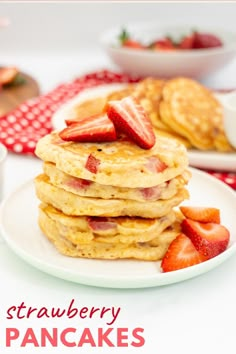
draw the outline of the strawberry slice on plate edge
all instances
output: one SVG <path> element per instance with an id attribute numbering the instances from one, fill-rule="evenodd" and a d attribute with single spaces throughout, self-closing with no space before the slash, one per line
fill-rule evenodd
<path id="1" fill-rule="evenodd" d="M 184 233 L 180 233 L 170 244 L 166 253 L 161 262 L 161 267 L 163 272 L 168 272 L 177 270 L 189 267 L 203 262 L 208 259 L 204 256 L 198 252 L 190 239 Z"/>
<path id="2" fill-rule="evenodd" d="M 188 219 L 184 219 L 181 224 L 182 230 L 191 240 L 198 251 L 204 256 L 208 259 L 212 258 L 216 256 L 225 251 L 229 243 L 230 237 L 229 231 L 222 225 L 214 223 L 203 223 L 196 221 Z"/>
<path id="3" fill-rule="evenodd" d="M 204 207 L 184 206 L 180 206 L 180 210 L 185 217 L 192 220 L 207 223 L 215 223 L 220 224 L 220 211 L 218 208 L 210 207 Z"/>

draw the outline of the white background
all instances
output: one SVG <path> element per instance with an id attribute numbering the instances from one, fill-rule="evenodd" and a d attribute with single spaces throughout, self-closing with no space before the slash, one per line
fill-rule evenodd
<path id="1" fill-rule="evenodd" d="M 155 21 L 158 23 L 187 23 L 199 26 L 204 24 L 221 27 L 235 29 L 235 4 L 225 2 L 191 3 L 161 2 L 163 3 L 147 2 L 139 2 L 135 3 L 129 2 L 93 2 L 71 3 L 66 1 L 63 3 L 56 2 L 43 4 L 41 3 L 30 3 L 14 4 L 8 3 L 0 5 L 0 12 L 1 16 L 5 15 L 10 17 L 13 25 L 1 36 L 1 52 L 10 51 L 14 53 L 20 51 L 30 50 L 42 53 L 45 50 L 52 53 L 56 51 L 64 53 L 70 51 L 76 52 L 81 48 L 85 48 L 98 46 L 98 42 L 99 34 L 110 27 L 120 25 L 124 25 L 129 22 L 145 21 Z"/>
<path id="2" fill-rule="evenodd" d="M 234 320 L 236 316 L 235 300 L 236 296 L 236 259 L 232 258 L 216 269 L 200 277 L 175 285 L 157 288 L 138 290 L 112 290 L 86 287 L 60 280 L 36 270 L 22 261 L 1 241 L 0 246 L 0 277 L 1 281 L 0 328 L 0 353 L 109 353 L 168 354 L 172 353 L 183 354 L 208 353 L 219 354 L 223 352 L 228 354 L 235 353 L 235 331 Z M 98 42 L 100 33 L 112 26 L 129 22 L 156 20 L 159 23 L 178 23 L 209 24 L 235 30 L 236 3 L 185 4 L 187 3 L 133 3 L 128 4 L 116 3 L 19 4 L 1 3 L 0 8 L 0 15 L 9 17 L 12 23 L 9 27 L 0 31 L 0 61 L 2 65 L 15 64 L 38 79 L 43 92 L 52 88 L 58 83 L 68 80 L 86 71 L 112 66 L 100 47 Z M 13 348 L 8 350 L 3 348 L 3 335 L 5 326 L 9 326 L 9 322 L 4 319 L 6 309 L 10 306 L 20 304 L 23 300 L 30 306 L 66 306 L 73 297 L 80 306 L 119 306 L 123 309 L 115 325 L 121 327 L 144 327 L 147 345 L 140 349 L 129 349 L 125 348 L 113 349 L 102 348 L 86 349 L 21 349 Z M 4 195 L 11 193 L 15 187 L 36 175 L 42 166 L 38 160 L 9 154 L 6 161 Z M 34 321 L 10 322 L 11 326 L 23 327 L 57 326 L 62 328 L 69 325 L 81 327 L 90 325 L 95 328 L 104 324 L 92 320 L 64 322 Z M 219 74 L 204 81 L 210 85 L 217 87 L 236 87 L 236 63 L 235 61 Z"/>
<path id="3" fill-rule="evenodd" d="M 1 58 L 1 65 L 19 62 L 22 68 L 33 74 L 40 82 L 43 90 L 50 89 L 54 83 L 69 79 L 80 72 L 110 64 L 100 46 L 99 41 L 101 33 L 114 26 L 124 26 L 128 23 L 143 21 L 155 21 L 159 24 L 190 24 L 195 28 L 199 28 L 204 25 L 236 31 L 235 24 L 236 3 L 230 2 L 187 3 L 169 2 L 156 3 L 140 2 L 135 3 L 131 2 L 92 2 L 72 3 L 68 2 L 36 3 L 19 3 L 0 3 L 0 16 L 6 16 L 10 18 L 11 24 L 8 28 L 0 30 Z M 203 81 L 210 86 L 233 87 L 236 82 L 234 71 L 234 62 L 215 76 Z M 84 51 L 91 53 L 84 61 Z M 53 66 L 49 65 L 49 60 L 53 61 Z M 45 73 L 47 73 L 47 79 L 45 83 Z"/>

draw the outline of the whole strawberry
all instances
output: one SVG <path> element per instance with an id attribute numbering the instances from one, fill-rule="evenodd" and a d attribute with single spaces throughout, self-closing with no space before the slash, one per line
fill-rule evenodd
<path id="1" fill-rule="evenodd" d="M 166 37 L 167 38 L 160 39 L 152 43 L 151 44 L 149 47 L 150 49 L 157 50 L 174 50 L 175 48 L 175 46 L 173 42 L 170 38 Z"/>
<path id="2" fill-rule="evenodd" d="M 128 31 L 124 29 L 123 29 L 118 38 L 120 43 L 122 46 L 123 47 L 134 49 L 144 49 L 143 45 L 138 41 L 133 39 L 130 35 Z"/>
<path id="3" fill-rule="evenodd" d="M 193 49 L 203 49 L 219 47 L 223 46 L 223 44 L 221 40 L 216 36 L 212 34 L 207 33 L 195 32 L 194 33 Z"/>

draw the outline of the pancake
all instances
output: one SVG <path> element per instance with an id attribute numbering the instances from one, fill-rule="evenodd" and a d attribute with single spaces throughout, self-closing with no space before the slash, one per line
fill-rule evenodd
<path id="1" fill-rule="evenodd" d="M 114 142 L 104 143 L 82 143 L 66 142 L 60 139 L 57 132 L 53 132 L 39 140 L 36 149 L 36 155 L 40 158 L 45 161 L 54 163 L 58 169 L 72 176 L 92 181 L 100 184 L 131 188 L 145 188 L 155 186 L 171 179 L 181 174 L 186 168 L 188 164 L 188 160 L 186 150 L 184 146 L 173 139 L 161 136 L 157 136 L 155 145 L 152 149 L 146 150 L 139 147 L 135 144 L 127 139 L 122 139 Z M 163 169 L 163 163 L 166 168 Z"/>
<path id="2" fill-rule="evenodd" d="M 134 91 L 132 95 L 143 107 L 147 113 L 154 127 L 155 127 L 161 130 L 170 131 L 170 127 L 161 121 L 159 114 L 159 106 L 161 99 L 162 95 L 162 91 L 165 81 L 151 78 L 146 78 L 137 84 Z"/>
<path id="3" fill-rule="evenodd" d="M 64 255 L 73 257 L 77 257 L 97 259 L 105 259 L 109 260 L 116 259 L 134 259 L 148 261 L 156 261 L 162 259 L 170 243 L 175 239 L 179 232 L 179 228 L 174 226 L 160 234 L 157 239 L 150 242 L 143 242 L 130 244 L 120 243 L 115 244 L 113 243 L 105 243 L 94 241 L 92 241 L 88 244 L 75 244 L 62 236 L 56 222 L 40 209 L 39 220 L 39 225 L 43 233 L 54 245 L 59 252 Z"/>
<path id="4" fill-rule="evenodd" d="M 183 200 L 188 198 L 188 191 L 185 189 L 180 189 L 175 196 L 167 200 L 150 201 L 140 202 L 132 200 L 112 199 L 107 200 L 99 198 L 92 198 L 82 197 L 73 193 L 66 191 L 51 184 L 49 178 L 45 175 L 40 175 L 35 178 L 35 183 L 36 193 L 39 199 L 44 203 L 49 204 L 60 210 L 65 214 L 78 216 L 82 215 L 93 216 L 106 216 L 110 217 L 123 216 L 134 216 L 146 218 L 159 218 L 169 213 L 172 209 L 174 207 L 180 204 Z"/>
<path id="5" fill-rule="evenodd" d="M 175 214 L 174 210 L 162 218 L 154 219 L 147 219 L 135 217 L 126 217 L 106 218 L 79 216 L 70 216 L 66 215 L 49 205 L 41 204 L 40 207 L 41 212 L 45 213 L 48 217 L 55 222 L 60 235 L 75 244 L 89 244 L 93 241 L 107 243 L 120 243 L 131 244 L 135 242 L 146 242 L 156 238 L 160 234 L 176 220 Z"/>
<path id="6" fill-rule="evenodd" d="M 172 131 L 166 131 L 158 129 L 155 128 L 155 131 L 156 135 L 161 136 L 167 137 L 168 138 L 177 140 L 178 143 L 182 144 L 188 149 L 190 149 L 192 146 L 190 142 L 190 141 L 183 137 Z"/>
<path id="7" fill-rule="evenodd" d="M 229 142 L 225 133 L 224 126 L 223 118 L 223 114 L 222 112 L 222 116 L 216 117 L 215 118 L 213 121 L 214 126 L 212 134 L 213 136 L 214 145 L 215 149 L 221 152 L 231 152 L 235 151 L 235 150 L 231 144 Z"/>
<path id="8" fill-rule="evenodd" d="M 162 92 L 163 99 L 160 105 L 160 112 L 162 121 L 170 127 L 175 132 L 188 139 L 193 146 L 201 150 L 205 150 L 214 149 L 214 141 L 213 136 L 214 120 L 222 120 L 222 110 L 219 102 L 210 91 L 195 81 L 187 78 L 176 78 L 166 82 Z"/>
<path id="9" fill-rule="evenodd" d="M 108 186 L 86 180 L 73 177 L 56 168 L 54 164 L 47 162 L 43 166 L 44 173 L 49 177 L 51 183 L 56 186 L 65 190 L 84 197 L 92 197 L 106 199 L 130 199 L 143 202 L 148 200 L 151 201 L 162 199 L 168 199 L 174 196 L 180 188 L 187 184 L 190 178 L 190 173 L 187 169 L 181 175 L 176 177 L 171 180 L 150 188 L 131 188 Z"/>

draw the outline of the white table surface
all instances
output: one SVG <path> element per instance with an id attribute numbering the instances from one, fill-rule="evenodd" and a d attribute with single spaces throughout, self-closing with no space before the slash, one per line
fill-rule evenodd
<path id="1" fill-rule="evenodd" d="M 7 353 L 118 353 L 143 353 L 164 354 L 175 353 L 179 354 L 196 353 L 235 353 L 235 331 L 234 320 L 236 316 L 236 257 L 233 257 L 217 268 L 201 276 L 175 285 L 146 289 L 128 290 L 106 289 L 83 286 L 58 279 L 33 268 L 22 260 L 10 250 L 3 240 L 0 240 L 0 278 L 1 282 L 0 327 L 0 353 Z M 10 321 L 5 319 L 6 309 L 13 305 L 18 306 L 23 300 L 29 306 L 39 307 L 66 306 L 72 298 L 76 299 L 77 304 L 81 306 L 107 306 L 121 307 L 121 312 L 113 327 L 127 327 L 131 330 L 136 327 L 144 327 L 146 343 L 142 348 L 111 348 L 107 347 L 99 348 L 78 348 L 54 347 L 32 349 L 32 347 L 27 348 L 4 348 L 4 327 L 36 328 L 56 326 L 62 328 L 70 326 L 81 328 L 91 326 L 95 331 L 97 327 L 105 325 L 102 320 L 78 320 L 72 319 L 68 322 L 48 320 L 14 320 Z M 32 74 L 38 79 L 44 91 L 50 90 L 55 84 L 71 79 L 75 76 L 86 71 L 111 66 L 106 57 L 99 53 L 94 54 L 81 53 L 79 60 L 75 60 L 71 57 L 59 58 L 37 58 L 30 56 L 18 57 L 17 60 L 20 67 Z M 41 168 L 41 162 L 35 158 L 9 154 L 6 160 L 4 186 L 3 192 L 5 197 L 11 193 L 18 186 L 37 175 Z M 232 79 L 232 74 L 236 68 L 235 64 L 229 67 L 227 83 L 223 74 L 213 78 L 208 82 L 214 86 L 225 87 L 236 84 Z M 14 58 L 6 58 L 10 63 Z M 235 211 L 232 211 L 232 217 L 235 217 Z"/>

